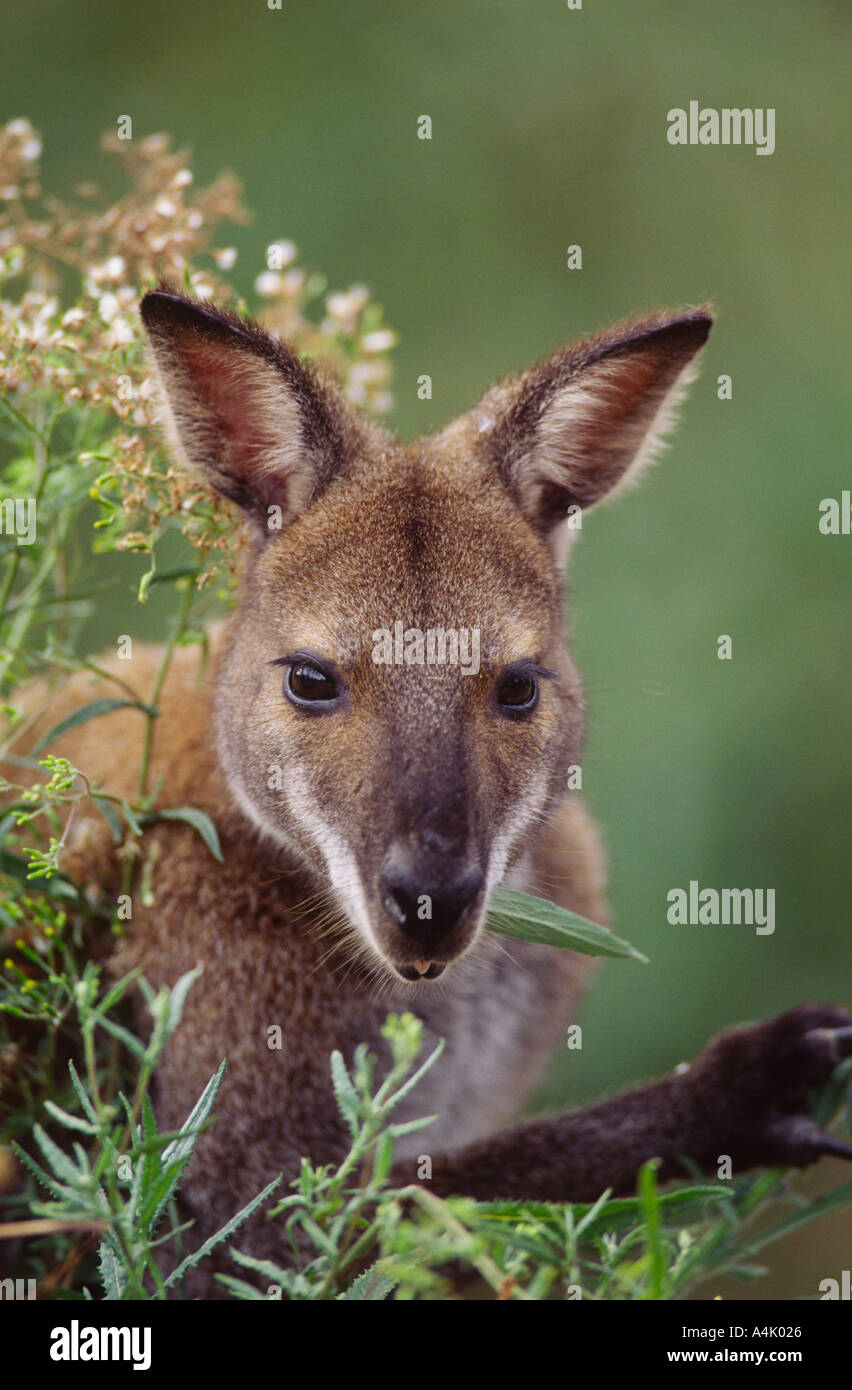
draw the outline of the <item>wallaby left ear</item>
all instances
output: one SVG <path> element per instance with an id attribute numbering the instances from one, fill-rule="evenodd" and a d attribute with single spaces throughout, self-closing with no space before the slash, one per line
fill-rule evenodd
<path id="1" fill-rule="evenodd" d="M 475 414 L 481 447 L 490 457 L 527 518 L 545 535 L 576 505 L 587 509 L 635 474 L 652 458 L 672 420 L 673 409 L 694 374 L 693 359 L 706 340 L 714 319 L 705 307 L 677 316 L 654 316 L 613 330 L 564 349 L 488 393 Z"/>
<path id="2" fill-rule="evenodd" d="M 365 430 L 341 397 L 280 342 L 263 332 L 256 324 L 163 287 L 144 296 L 140 308 L 161 393 L 164 422 L 174 453 L 218 492 L 241 506 L 257 537 L 266 539 L 305 510 L 357 453 Z"/>

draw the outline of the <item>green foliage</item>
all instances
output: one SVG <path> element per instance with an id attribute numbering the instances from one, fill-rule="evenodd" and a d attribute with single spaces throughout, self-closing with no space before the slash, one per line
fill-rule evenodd
<path id="1" fill-rule="evenodd" d="M 198 1137 L 208 1123 L 226 1066 L 223 1061 L 179 1131 L 173 1135 L 159 1133 L 149 1095 L 150 1081 L 165 1046 L 180 1023 L 186 996 L 198 970 L 185 975 L 172 989 L 155 992 L 140 978 L 154 1025 L 147 1046 L 109 1015 L 134 977 L 127 976 L 98 1001 L 98 973 L 90 965 L 72 990 L 78 1025 L 85 1044 L 86 1085 L 70 1060 L 68 1067 L 76 1104 L 72 1112 L 48 1098 L 44 1107 L 53 1122 L 86 1139 L 73 1141 L 70 1154 L 37 1122 L 31 1134 L 40 1155 L 39 1162 L 17 1142 L 12 1146 L 26 1169 L 53 1200 L 32 1199 L 28 1207 L 33 1217 L 53 1224 L 56 1231 L 87 1230 L 99 1234 L 98 1265 L 102 1296 L 109 1300 L 160 1298 L 222 1241 L 230 1237 L 274 1191 L 278 1181 L 272 1183 L 192 1255 L 181 1260 L 164 1279 L 154 1253 L 181 1233 L 173 1222 L 164 1235 L 158 1230 L 195 1150 Z M 111 1102 L 102 1093 L 94 1042 L 98 1028 L 117 1039 L 140 1062 L 133 1101 L 120 1088 Z M 88 1284 L 79 1296 L 92 1296 Z"/>
<path id="2" fill-rule="evenodd" d="M 408 1015 L 388 1018 L 384 1033 L 392 1049 L 392 1067 L 381 1087 L 372 1091 L 374 1058 L 359 1048 L 351 1075 L 338 1054 L 332 1061 L 335 1094 L 353 1137 L 351 1150 L 339 1168 L 315 1168 L 305 1159 L 293 1194 L 275 1206 L 270 1216 L 284 1215 L 295 1263 L 285 1267 L 232 1250 L 236 1262 L 262 1282 L 260 1286 L 230 1275 L 218 1275 L 236 1297 L 349 1300 L 478 1298 L 521 1299 L 651 1300 L 681 1298 L 710 1277 L 728 1273 L 750 1281 L 763 1272 L 745 1260 L 794 1228 L 852 1203 L 852 1182 L 756 1232 L 752 1228 L 770 1198 L 799 1200 L 783 1188 L 783 1174 L 774 1171 L 723 1184 L 689 1186 L 663 1195 L 657 1190 L 655 1159 L 641 1170 L 637 1199 L 613 1199 L 605 1192 L 596 1203 L 560 1206 L 522 1201 L 481 1203 L 462 1198 L 441 1199 L 429 1191 L 428 1182 L 396 1189 L 388 1183 L 395 1140 L 432 1122 L 427 1119 L 394 1126 L 389 1113 L 438 1057 L 439 1048 L 414 1072 L 420 1046 L 420 1022 Z M 851 1090 L 852 1067 L 837 1084 Z"/>
<path id="3" fill-rule="evenodd" d="M 97 1265 L 85 1268 L 74 1286 L 55 1288 L 57 1296 L 116 1299 L 159 1299 L 179 1290 L 186 1274 L 225 1242 L 243 1275 L 218 1275 L 237 1299 L 354 1300 L 463 1298 L 628 1300 L 681 1298 L 711 1276 L 729 1272 L 750 1281 L 761 1274 L 752 1256 L 793 1230 L 852 1204 L 852 1181 L 807 1204 L 786 1189 L 781 1172 L 762 1173 L 732 1183 L 692 1185 L 660 1195 L 653 1160 L 641 1173 L 638 1196 L 573 1205 L 440 1199 L 424 1184 L 399 1187 L 393 1183 L 394 1149 L 400 1139 L 430 1126 L 435 1116 L 397 1122 L 393 1114 L 441 1054 L 442 1043 L 420 1063 L 422 1025 L 411 1015 L 388 1017 L 384 1030 L 391 1063 L 379 1081 L 376 1057 L 361 1044 L 349 1070 L 339 1052 L 331 1057 L 331 1079 L 340 1112 L 352 1137 L 349 1151 L 338 1166 L 314 1166 L 306 1156 L 289 1195 L 266 1211 L 279 1224 L 287 1264 L 255 1258 L 239 1250 L 238 1227 L 271 1199 L 280 1175 L 190 1256 L 179 1254 L 187 1227 L 179 1225 L 173 1203 L 201 1132 L 209 1124 L 226 1063 L 222 1063 L 177 1134 L 159 1134 L 150 1100 L 151 1081 L 166 1044 L 178 1026 L 196 972 L 184 976 L 173 989 L 156 992 L 139 979 L 152 1020 L 151 1040 L 145 1046 L 116 1016 L 134 976 L 128 976 L 99 997 L 99 970 L 90 962 L 78 973 L 68 943 L 52 945 L 38 986 L 13 988 L 3 1006 L 18 1018 L 62 1020 L 73 1010 L 75 1031 L 83 1038 L 83 1074 L 68 1062 L 68 1084 L 43 1100 L 44 1119 L 13 1145 L 32 1182 L 50 1197 L 46 1201 L 32 1185 L 25 1202 L 28 1216 L 53 1223 L 49 1237 L 33 1244 L 29 1265 L 44 1279 L 54 1260 L 98 1236 Z M 847 1062 L 817 1104 L 820 1119 L 852 1094 L 852 1066 Z M 793 1202 L 793 1209 L 769 1225 L 756 1226 L 770 1200 Z M 172 1247 L 166 1275 L 157 1263 L 163 1246 Z"/>

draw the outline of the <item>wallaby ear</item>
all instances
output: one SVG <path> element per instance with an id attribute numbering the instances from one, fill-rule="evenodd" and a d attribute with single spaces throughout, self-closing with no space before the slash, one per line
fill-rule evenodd
<path id="1" fill-rule="evenodd" d="M 622 326 L 562 350 L 517 377 L 491 390 L 474 415 L 481 443 L 526 516 L 543 535 L 551 532 L 572 506 L 589 507 L 640 471 L 653 455 L 672 420 L 673 409 L 693 375 L 693 359 L 706 340 L 713 320 L 706 308 L 675 316 L 656 316 Z"/>
<path id="2" fill-rule="evenodd" d="M 321 382 L 289 349 L 250 322 L 190 299 L 164 286 L 143 296 L 140 307 L 162 396 L 167 433 L 179 458 L 245 511 L 260 536 L 268 537 L 303 511 L 341 469 L 355 447 L 356 424 L 353 415 L 331 389 Z"/>

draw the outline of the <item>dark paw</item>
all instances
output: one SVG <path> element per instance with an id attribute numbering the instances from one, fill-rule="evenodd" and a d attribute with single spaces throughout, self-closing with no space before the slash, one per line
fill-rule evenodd
<path id="1" fill-rule="evenodd" d="M 852 1146 L 821 1131 L 808 1114 L 811 1094 L 827 1083 L 838 1064 L 852 1054 L 852 1015 L 836 1006 L 801 1006 L 766 1022 L 727 1031 L 712 1040 L 687 1073 L 694 1102 L 704 1117 L 702 1124 L 710 1152 L 730 1154 L 737 1169 L 760 1165 L 806 1165 L 828 1153 L 852 1159 Z"/>

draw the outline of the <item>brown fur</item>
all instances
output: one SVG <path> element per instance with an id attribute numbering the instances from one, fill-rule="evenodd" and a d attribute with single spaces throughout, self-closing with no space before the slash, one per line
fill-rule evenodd
<path id="1" fill-rule="evenodd" d="M 490 890 L 503 879 L 606 924 L 603 861 L 595 829 L 566 782 L 567 768 L 581 758 L 585 702 L 565 641 L 560 563 L 569 538 L 563 519 L 571 506 L 588 506 L 629 477 L 656 441 L 712 322 L 707 311 L 653 317 L 561 352 L 486 395 L 481 405 L 434 437 L 405 447 L 359 419 L 336 393 L 260 330 L 163 289 L 142 303 L 173 446 L 183 460 L 244 509 L 254 537 L 235 614 L 212 633 L 212 662 L 203 676 L 197 650 L 178 651 L 161 694 L 151 779 L 163 778 L 162 804 L 200 806 L 218 825 L 226 864 L 218 865 L 190 826 L 162 822 L 145 835 L 158 850 L 153 908 L 134 902 L 132 928 L 111 962 L 116 973 L 138 965 L 155 984 L 170 984 L 199 962 L 204 968 L 158 1076 L 157 1109 L 162 1126 L 179 1126 L 223 1056 L 229 1061 L 214 1129 L 203 1137 L 184 1189 L 202 1239 L 281 1170 L 291 1178 L 302 1155 L 332 1163 L 347 1146 L 329 1083 L 329 1052 L 366 1042 L 384 1056 L 380 1028 L 387 1011 L 412 1008 L 447 1051 L 408 1104 L 407 1114 L 438 1113 L 437 1125 L 400 1145 L 398 1177 L 411 1181 L 414 1154 L 435 1155 L 435 1190 L 569 1200 L 596 1196 L 607 1185 L 629 1191 L 641 1161 L 659 1153 L 672 1173 L 682 1153 L 707 1163 L 724 1150 L 743 1163 L 816 1156 L 815 1136 L 778 1131 L 776 1110 L 801 1108 L 803 1080 L 830 1071 L 830 1040 L 814 1062 L 813 1015 L 721 1040 L 688 1073 L 591 1111 L 496 1134 L 525 1101 L 576 1008 L 592 967 L 587 957 L 495 938 L 481 930 Z M 142 715 L 124 709 L 77 728 L 55 746 L 113 794 L 133 798 L 143 731 Z M 399 621 L 408 627 L 479 629 L 480 671 L 375 664 L 370 635 Z M 110 877 L 109 835 L 94 813 L 78 819 L 66 863 L 76 877 Z M 341 695 L 334 710 L 299 709 L 281 689 L 305 654 L 327 667 Z M 440 920 L 400 920 L 387 906 L 391 868 L 446 905 Z M 522 716 L 496 703 L 501 683 L 515 668 L 537 672 L 539 704 Z M 108 689 L 79 674 L 65 686 L 31 735 Z M 130 663 L 105 657 L 103 663 L 148 698 L 160 653 L 142 648 Z M 258 1217 L 239 1236 L 240 1247 L 281 1260 L 288 1257 L 279 1227 Z M 754 1063 L 745 1081 L 734 1062 L 745 1048 Z M 267 1028 L 283 1029 L 282 1050 L 267 1048 Z M 823 1010 L 817 1020 L 834 1026 L 844 1016 Z M 787 1049 L 776 1086 L 778 1037 Z M 215 1294 L 207 1271 L 193 1287 Z"/>

